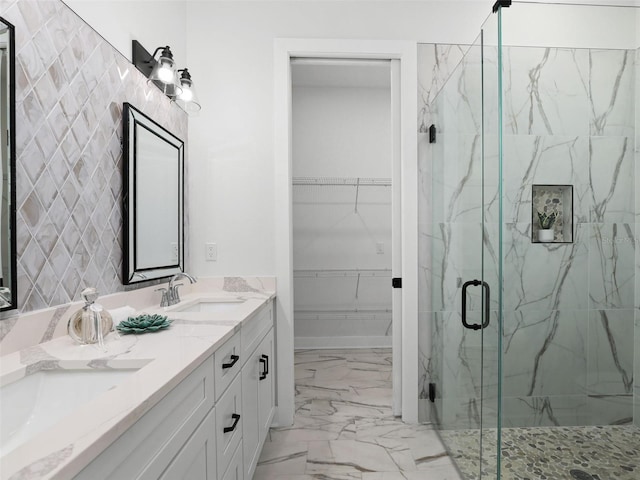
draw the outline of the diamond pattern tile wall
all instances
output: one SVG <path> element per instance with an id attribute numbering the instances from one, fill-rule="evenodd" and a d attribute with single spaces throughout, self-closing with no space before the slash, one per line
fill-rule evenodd
<path id="1" fill-rule="evenodd" d="M 122 103 L 130 102 L 183 140 L 187 140 L 187 116 L 179 107 L 172 103 L 155 88 L 147 86 L 146 79 L 136 68 L 62 2 L 56 0 L 41 2 L 30 0 L 0 0 L 0 15 L 16 26 L 16 103 L 18 290 L 20 312 L 24 312 L 78 300 L 80 291 L 87 286 L 96 286 L 102 295 L 124 290 L 120 279 L 122 262 L 122 219 L 121 206 L 122 184 Z"/>

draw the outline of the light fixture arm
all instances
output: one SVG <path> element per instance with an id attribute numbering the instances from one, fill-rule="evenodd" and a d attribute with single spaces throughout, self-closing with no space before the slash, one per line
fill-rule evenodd
<path id="1" fill-rule="evenodd" d="M 171 51 L 169 46 L 164 46 L 166 47 L 158 47 L 154 52 L 152 56 L 154 60 L 156 55 L 159 51 L 163 51 L 162 52 L 160 56 L 165 57 L 170 59 L 173 60 L 173 55 Z"/>
<path id="2" fill-rule="evenodd" d="M 191 87 L 193 83 L 190 73 L 189 73 L 187 68 L 183 68 L 185 69 L 180 69 L 176 71 L 181 74 L 180 77 L 180 82 L 188 87 Z"/>

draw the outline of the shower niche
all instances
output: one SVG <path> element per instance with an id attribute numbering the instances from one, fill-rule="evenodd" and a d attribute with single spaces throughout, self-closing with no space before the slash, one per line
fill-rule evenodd
<path id="1" fill-rule="evenodd" d="M 532 185 L 532 220 L 531 236 L 532 243 L 573 243 L 573 185 L 545 185 Z"/>

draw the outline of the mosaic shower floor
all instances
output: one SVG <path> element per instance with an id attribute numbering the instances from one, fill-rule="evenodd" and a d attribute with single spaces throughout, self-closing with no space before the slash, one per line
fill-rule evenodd
<path id="1" fill-rule="evenodd" d="M 590 426 L 588 427 L 554 427 L 506 428 L 502 430 L 503 443 L 502 480 L 640 480 L 640 428 L 632 426 Z M 439 431 L 442 438 L 449 446 L 451 456 L 455 461 L 464 478 L 469 480 L 478 478 L 478 458 L 474 455 L 470 456 L 469 452 L 476 452 L 478 448 L 478 430 L 473 430 Z M 495 464 L 491 458 L 482 462 L 483 477 L 494 478 L 495 472 Z M 484 437 L 485 451 L 495 452 L 495 430 L 490 430 Z"/>

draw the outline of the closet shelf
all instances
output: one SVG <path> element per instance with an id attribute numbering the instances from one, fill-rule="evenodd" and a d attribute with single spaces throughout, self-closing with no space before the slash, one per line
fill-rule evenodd
<path id="1" fill-rule="evenodd" d="M 294 317 L 300 320 L 352 320 L 357 319 L 368 320 L 374 318 L 379 318 L 390 319 L 392 314 L 392 310 L 380 308 L 381 309 L 362 309 L 340 310 L 294 310 Z"/>
<path id="2" fill-rule="evenodd" d="M 378 307 L 378 308 L 373 307 L 371 308 L 363 308 L 341 309 L 295 309 L 293 313 L 310 314 L 342 314 L 359 313 L 363 314 L 378 313 L 392 313 L 392 310 L 389 308 Z"/>
<path id="3" fill-rule="evenodd" d="M 371 186 L 386 187 L 391 186 L 391 179 L 387 178 L 355 177 L 293 177 L 292 182 L 293 186 L 352 186 L 356 187 L 365 186 Z"/>
<path id="4" fill-rule="evenodd" d="M 391 277 L 391 269 L 322 269 L 318 270 L 294 270 L 293 273 L 294 278 L 322 278 L 345 277 Z"/>
<path id="5" fill-rule="evenodd" d="M 332 315 L 296 315 L 297 321 L 336 321 L 359 320 L 376 320 L 378 319 L 391 320 L 391 313 L 383 315 L 377 314 L 369 314 L 369 315 L 357 313 L 350 313 L 352 314 Z"/>

